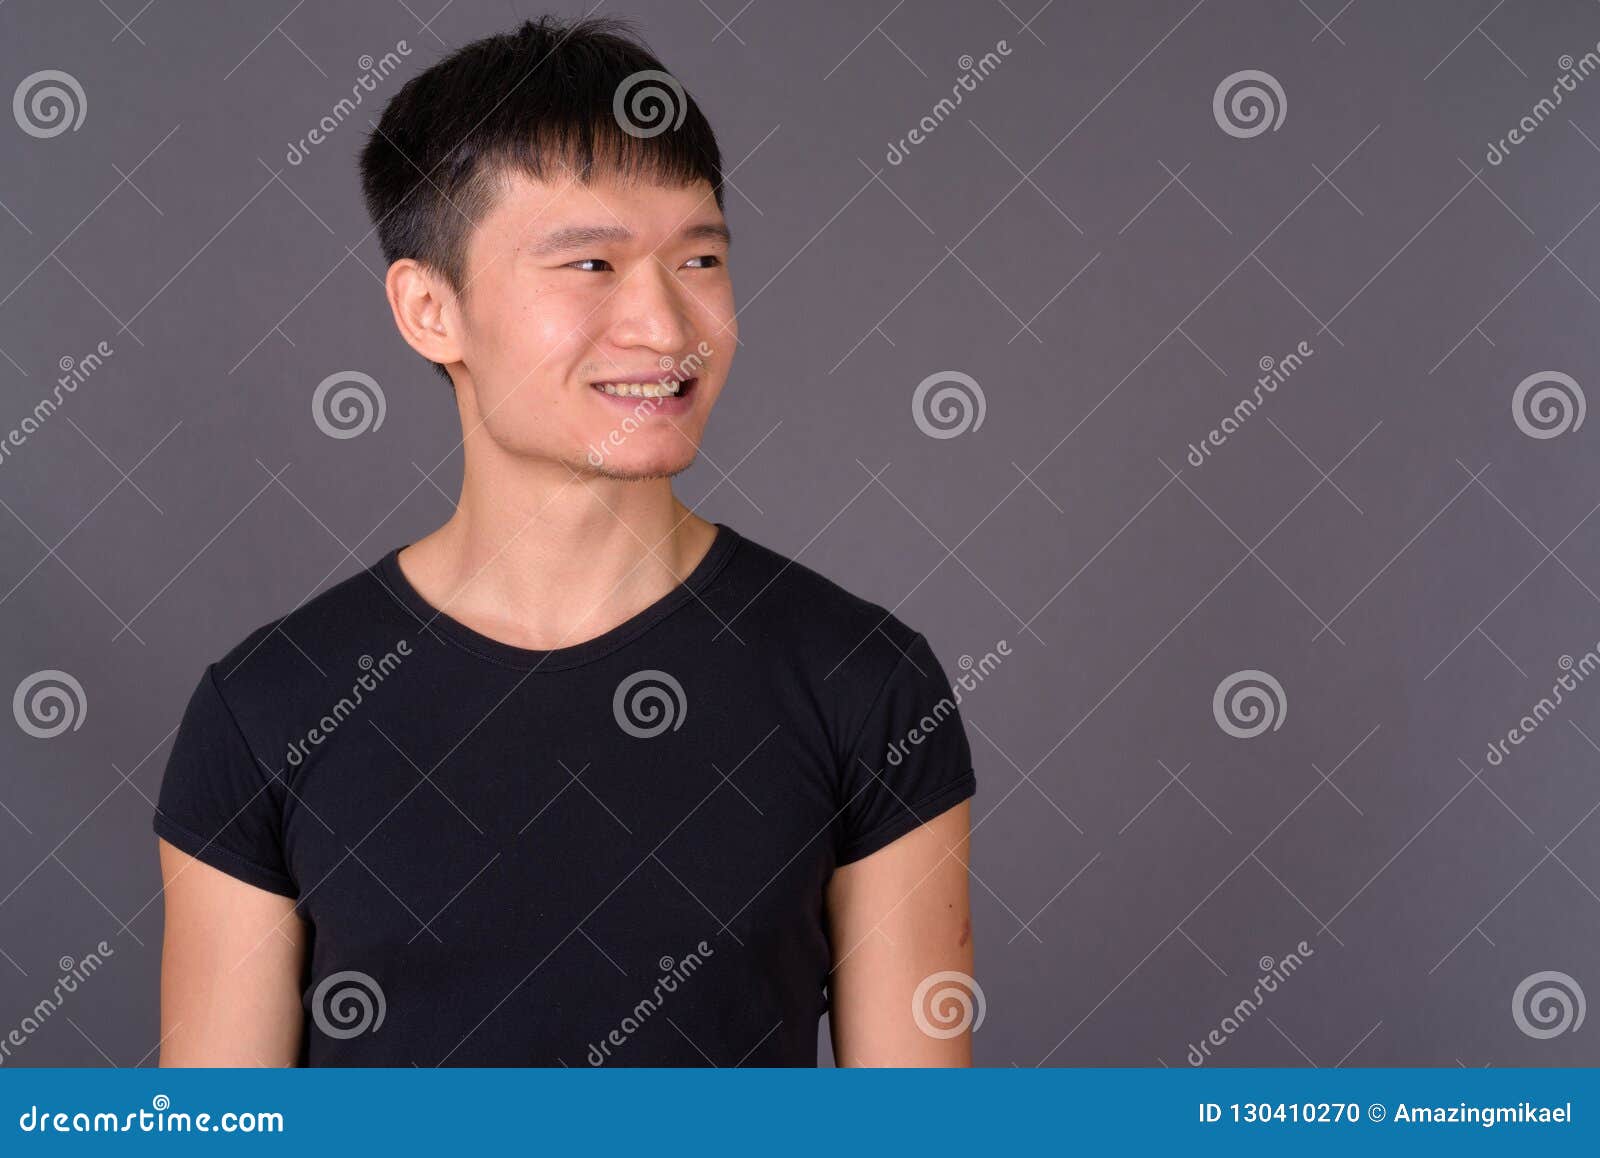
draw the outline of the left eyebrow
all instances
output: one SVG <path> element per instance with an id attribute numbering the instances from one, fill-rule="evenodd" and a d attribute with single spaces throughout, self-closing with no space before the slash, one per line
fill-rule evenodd
<path id="1" fill-rule="evenodd" d="M 685 229 L 680 235 L 683 240 L 696 241 L 718 241 L 727 246 L 731 246 L 731 232 L 725 224 L 713 222 L 705 222 Z"/>
<path id="2" fill-rule="evenodd" d="M 555 229 L 545 234 L 524 248 L 526 255 L 538 258 L 575 251 L 601 244 L 623 244 L 635 240 L 635 234 L 620 225 L 605 226 L 574 226 Z M 726 225 L 714 222 L 703 222 L 686 228 L 680 232 L 679 239 L 686 241 L 719 241 L 725 245 L 731 245 L 731 232 Z"/>

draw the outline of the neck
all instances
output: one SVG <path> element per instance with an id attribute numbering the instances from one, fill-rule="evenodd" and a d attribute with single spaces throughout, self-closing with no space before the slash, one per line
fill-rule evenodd
<path id="1" fill-rule="evenodd" d="M 629 481 L 580 475 L 562 464 L 499 454 L 487 462 L 469 450 L 460 501 L 445 525 L 401 551 L 400 563 L 407 578 L 429 604 L 485 635 L 517 646 L 546 651 L 577 644 L 610 630 L 668 594 L 692 572 L 716 536 L 716 527 L 690 512 L 673 494 L 668 477 Z"/>

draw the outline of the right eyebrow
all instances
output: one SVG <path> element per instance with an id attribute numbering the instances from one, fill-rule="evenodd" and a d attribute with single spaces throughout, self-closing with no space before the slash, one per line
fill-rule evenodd
<path id="1" fill-rule="evenodd" d="M 604 226 L 573 226 L 558 228 L 546 233 L 524 247 L 524 253 L 533 257 L 545 257 L 607 243 L 625 243 L 634 239 L 634 234 L 620 225 Z"/>
<path id="2" fill-rule="evenodd" d="M 636 239 L 631 230 L 619 225 L 581 225 L 556 228 L 542 235 L 524 247 L 523 252 L 529 256 L 539 258 L 576 251 L 610 243 L 625 244 Z M 679 235 L 681 239 L 691 241 L 717 241 L 731 247 L 731 232 L 723 222 L 702 222 L 684 228 Z"/>

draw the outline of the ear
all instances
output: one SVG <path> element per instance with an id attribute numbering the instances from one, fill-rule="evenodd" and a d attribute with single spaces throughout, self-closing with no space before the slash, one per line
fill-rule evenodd
<path id="1" fill-rule="evenodd" d="M 386 295 L 400 334 L 415 351 L 428 360 L 448 365 L 462 360 L 460 320 L 454 296 L 442 276 L 406 257 L 389 266 L 385 280 Z"/>

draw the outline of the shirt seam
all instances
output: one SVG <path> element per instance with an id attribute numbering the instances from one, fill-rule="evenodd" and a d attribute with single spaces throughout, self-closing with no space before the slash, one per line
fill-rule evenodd
<path id="1" fill-rule="evenodd" d="M 158 835 L 163 835 L 164 828 L 203 843 L 200 850 L 189 854 L 204 864 L 208 855 L 217 855 L 244 866 L 266 878 L 298 890 L 297 882 L 289 875 L 267 867 L 223 844 L 217 836 L 208 837 L 182 824 L 163 811 L 157 806 L 155 824 Z"/>
<path id="2" fill-rule="evenodd" d="M 531 663 L 518 663 L 487 653 L 448 627 L 435 628 L 432 621 L 424 622 L 418 619 L 417 613 L 405 596 L 390 589 L 380 573 L 382 566 L 375 566 L 367 572 L 378 585 L 416 624 L 417 631 L 428 635 L 481 661 L 506 670 L 528 673 L 554 673 L 575 670 L 600 661 L 652 631 L 692 603 L 690 599 L 685 599 L 603 651 L 582 660 L 551 666 L 542 661 Z M 687 590 L 692 597 L 707 595 L 726 571 L 741 545 L 734 539 L 724 557 L 702 581 L 699 588 L 676 588 L 675 591 Z M 434 618 L 442 618 L 444 613 L 437 613 Z M 582 643 L 571 646 L 582 648 Z"/>
<path id="3" fill-rule="evenodd" d="M 239 722 L 216 677 L 216 662 L 206 668 L 206 674 L 230 724 L 244 750 L 251 760 L 254 770 L 265 770 L 268 766 L 256 754 L 242 726 Z M 284 844 L 285 806 L 277 803 L 271 793 L 272 782 L 280 777 L 275 773 L 269 773 L 262 789 L 272 804 L 274 836 L 287 867 L 286 851 Z M 286 876 L 287 882 L 298 887 L 292 876 Z"/>
<path id="4" fill-rule="evenodd" d="M 216 678 L 216 662 L 207 666 L 205 674 L 232 728 L 246 752 L 258 767 L 264 764 L 256 754 Z"/>
<path id="5" fill-rule="evenodd" d="M 919 815 L 919 811 L 965 788 L 976 780 L 975 766 L 969 766 L 965 771 L 949 780 L 936 790 L 926 794 L 910 804 L 903 805 L 903 810 L 881 821 L 870 829 L 852 839 L 838 854 L 843 863 L 860 857 L 851 856 L 857 849 L 870 844 L 880 835 L 911 819 L 926 823 Z"/>
<path id="6" fill-rule="evenodd" d="M 914 632 L 911 641 L 888 672 L 869 703 L 867 711 L 852 740 L 846 748 L 845 757 L 847 762 L 859 756 L 857 750 L 881 702 L 884 698 L 894 678 L 909 660 L 909 653 L 919 641 L 927 643 L 920 632 Z M 846 774 L 851 770 L 847 765 Z M 872 769 L 874 776 L 878 770 Z"/>

